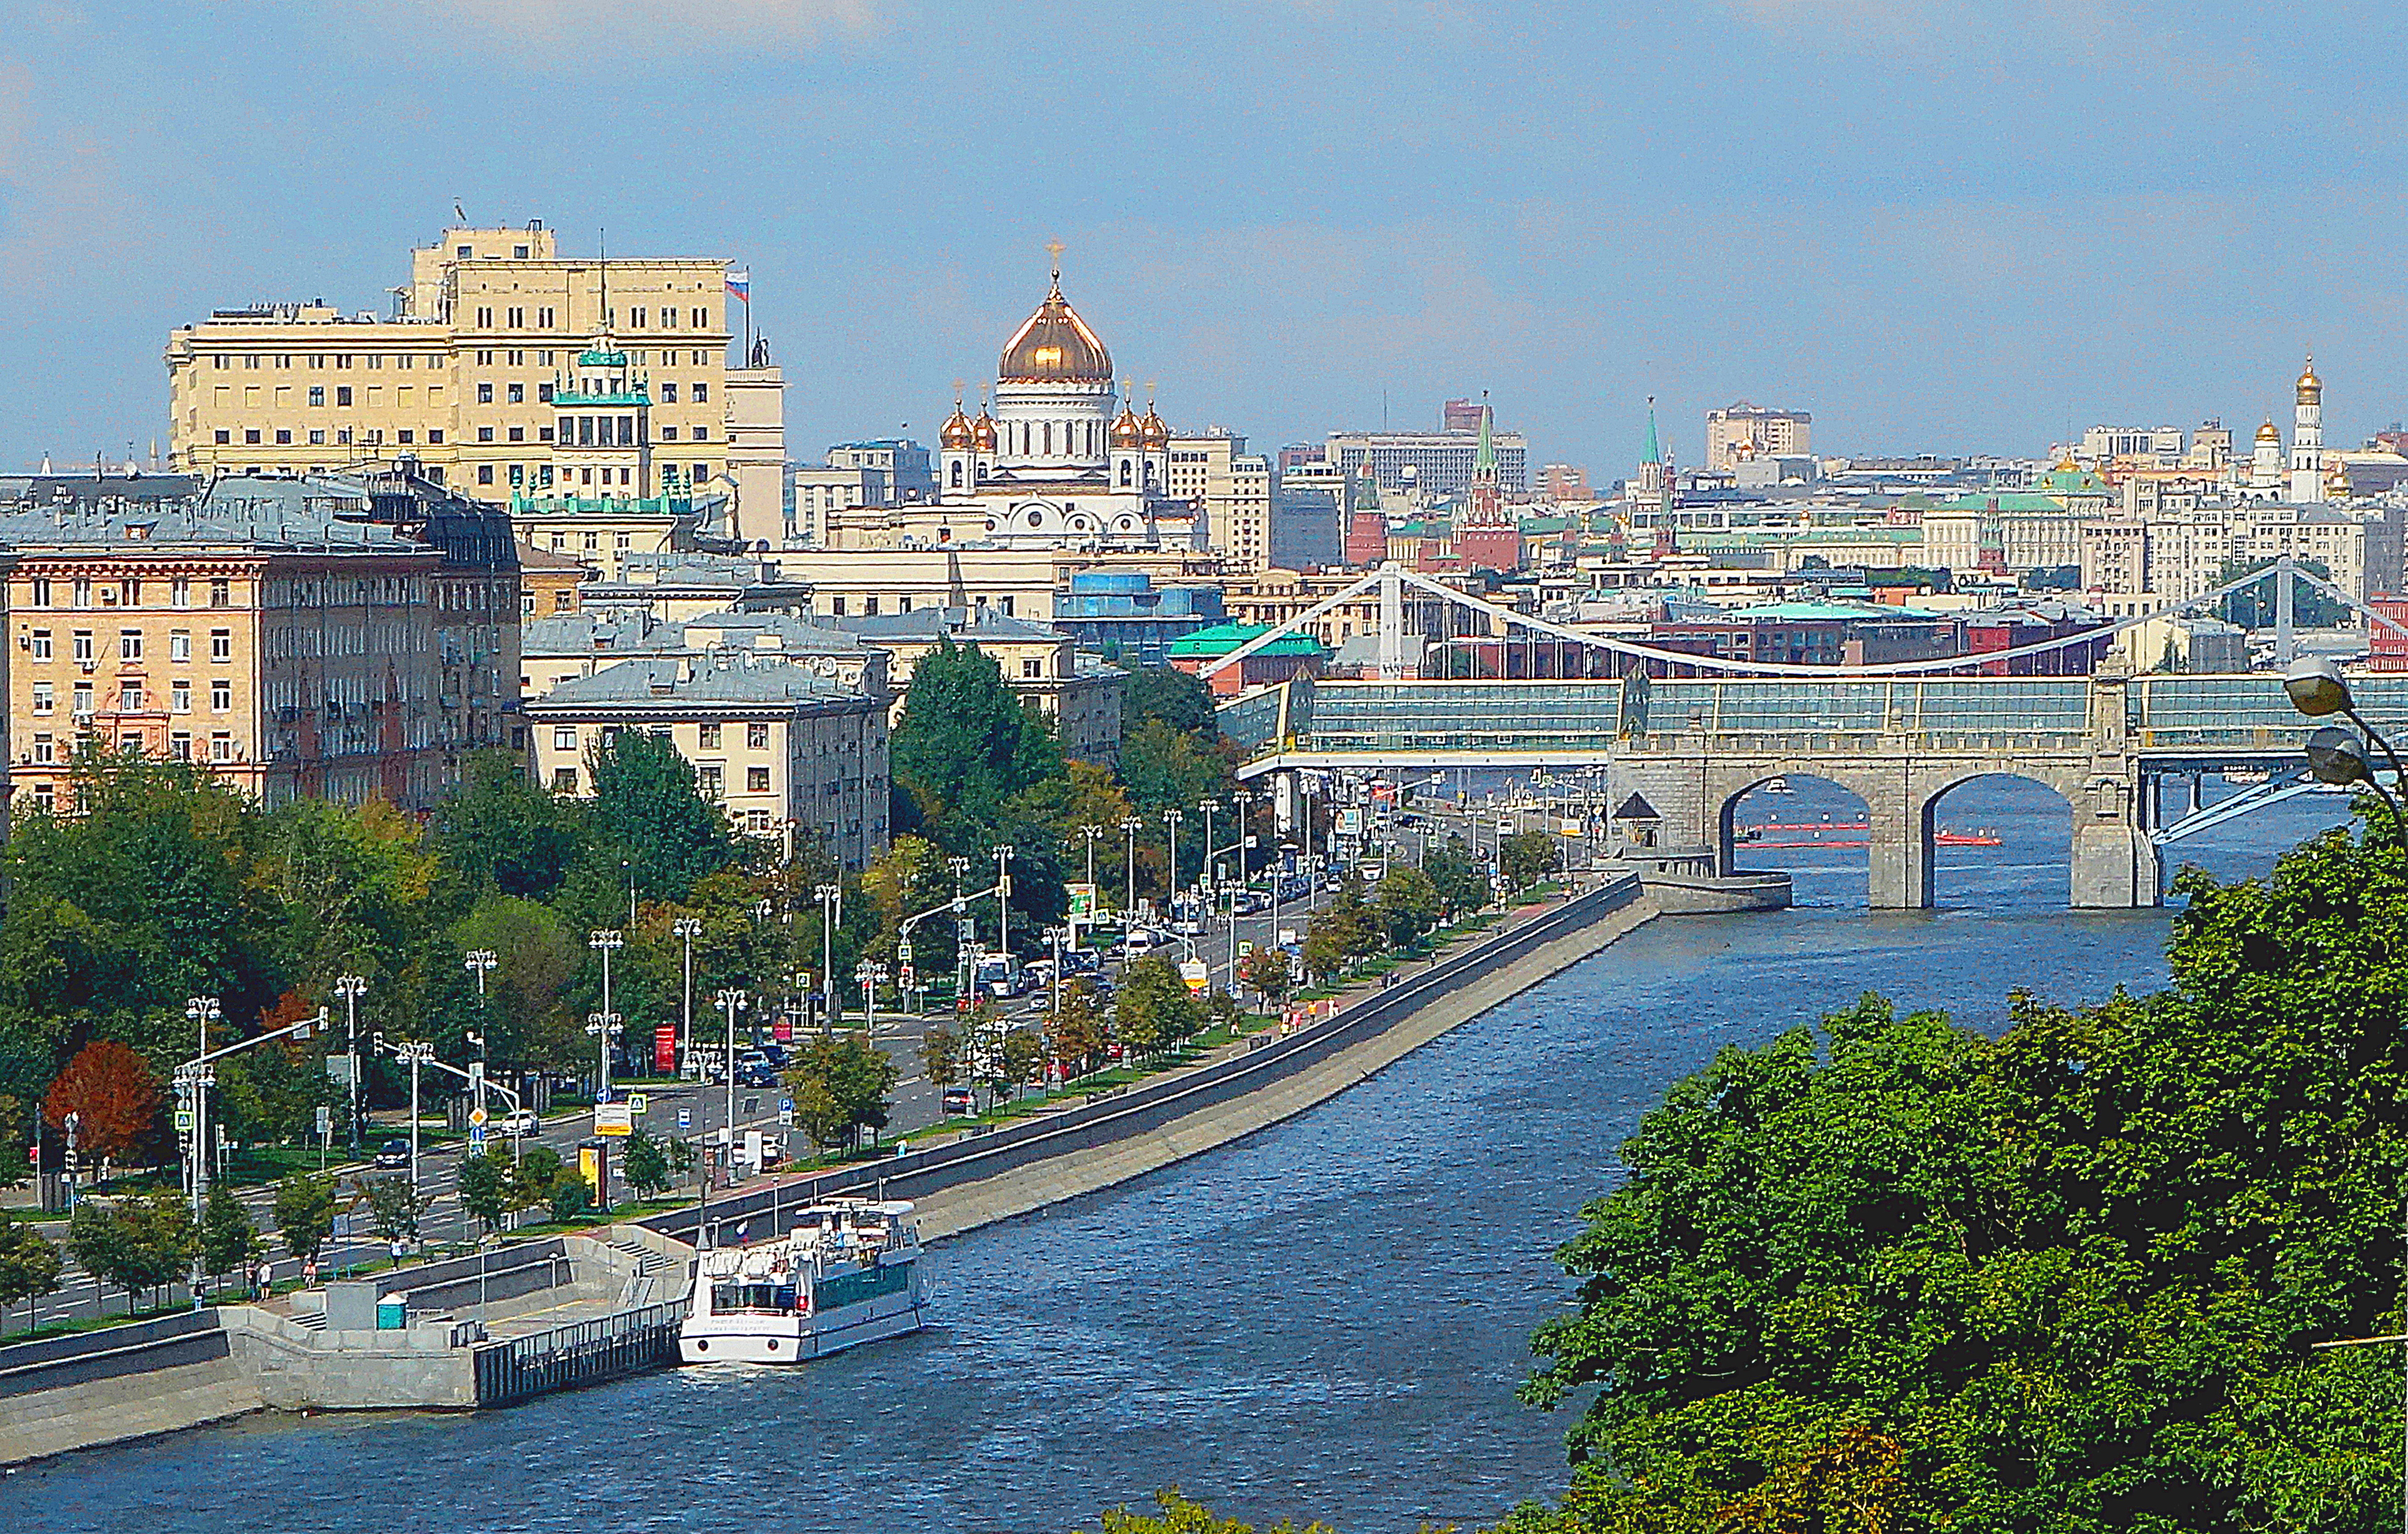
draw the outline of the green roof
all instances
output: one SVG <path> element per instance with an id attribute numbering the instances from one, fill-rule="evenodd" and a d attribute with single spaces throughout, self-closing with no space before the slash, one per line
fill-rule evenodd
<path id="1" fill-rule="evenodd" d="M 1866 604 L 1800 601 L 1775 603 L 1737 609 L 1727 614 L 1729 618 L 1784 621 L 1846 620 L 1901 620 L 1934 621 L 1942 615 L 1882 604 Z"/>
<path id="2" fill-rule="evenodd" d="M 1226 624 L 1203 629 L 1172 642 L 1167 652 L 1173 657 L 1215 657 L 1226 654 L 1270 631 L 1271 625 Z M 1310 634 L 1289 633 L 1253 652 L 1256 654 L 1319 656 L 1327 654 L 1326 647 Z"/>

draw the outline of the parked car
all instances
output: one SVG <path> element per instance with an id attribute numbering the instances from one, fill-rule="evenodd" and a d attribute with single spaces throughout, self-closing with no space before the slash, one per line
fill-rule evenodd
<path id="1" fill-rule="evenodd" d="M 948 1115 L 966 1115 L 973 1112 L 973 1100 L 970 1088 L 965 1085 L 952 1085 L 944 1088 L 941 1095 L 941 1111 Z"/>
<path id="2" fill-rule="evenodd" d="M 531 1110 L 521 1109 L 514 1111 L 504 1111 L 491 1116 L 489 1126 L 491 1132 L 505 1137 L 516 1137 L 539 1134 L 542 1126 L 540 1117 Z"/>
<path id="3" fill-rule="evenodd" d="M 748 1061 L 740 1061 L 737 1068 L 737 1085 L 755 1089 L 774 1088 L 780 1084 L 779 1073 L 765 1057 Z"/>
<path id="4" fill-rule="evenodd" d="M 396 1168 L 408 1167 L 410 1160 L 410 1148 L 408 1140 L 392 1139 L 383 1142 L 374 1154 L 371 1164 L 380 1168 Z"/>

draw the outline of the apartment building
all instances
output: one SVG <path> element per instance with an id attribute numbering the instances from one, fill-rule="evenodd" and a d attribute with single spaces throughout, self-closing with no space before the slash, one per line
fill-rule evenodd
<path id="1" fill-rule="evenodd" d="M 887 694 L 888 654 L 840 630 L 814 625 L 784 612 L 717 611 L 681 622 L 662 620 L 647 609 L 592 608 L 528 622 L 523 632 L 522 692 L 528 699 L 547 695 L 564 681 L 590 676 L 630 658 L 682 657 L 691 660 L 720 652 L 746 653 L 756 659 L 782 660 L 842 688 L 883 699 Z"/>
<path id="2" fill-rule="evenodd" d="M 523 229 L 455 227 L 411 253 L 411 276 L 388 314 L 344 311 L 321 300 L 224 309 L 172 332 L 167 343 L 171 466 L 194 471 L 309 473 L 408 452 L 427 478 L 487 499 L 561 494 L 724 495 L 769 503 L 729 507 L 730 525 L 782 523 L 782 378 L 763 349 L 731 368 L 724 258 L 579 258 L 561 254 L 554 233 L 538 221 Z"/>
<path id="3" fill-rule="evenodd" d="M 737 830 L 755 838 L 775 838 L 789 855 L 801 837 L 817 838 L 849 867 L 859 868 L 886 849 L 889 793 L 887 720 L 882 701 L 783 661 L 746 654 L 633 658 L 565 682 L 526 704 L 538 780 L 558 794 L 591 796 L 593 752 L 621 730 L 640 729 L 666 737 L 694 767 L 700 792 L 723 809 Z"/>
<path id="4" fill-rule="evenodd" d="M 1074 759 L 1108 765 L 1117 760 L 1125 670 L 1078 652 L 1070 632 L 1007 615 L 996 609 L 923 608 L 906 612 L 837 620 L 845 631 L 890 656 L 893 721 L 900 723 L 910 679 L 920 661 L 943 641 L 979 650 L 995 659 L 1007 684 L 1052 724 L 1067 755 Z"/>
<path id="5" fill-rule="evenodd" d="M 1246 453 L 1244 437 L 1216 429 L 1198 436 L 1172 436 L 1168 444 L 1166 490 L 1171 497 L 1193 501 L 1203 510 L 1212 547 L 1223 555 L 1232 570 L 1252 572 L 1268 567 L 1271 562 L 1271 480 L 1269 461 L 1265 455 Z"/>
<path id="6" fill-rule="evenodd" d="M 1811 453 L 1811 411 L 1763 407 L 1742 400 L 1706 412 L 1704 467 L 1713 471 L 1730 471 L 1743 458 Z"/>

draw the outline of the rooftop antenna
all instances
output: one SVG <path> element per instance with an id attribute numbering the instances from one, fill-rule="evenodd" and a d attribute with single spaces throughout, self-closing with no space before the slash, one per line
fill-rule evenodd
<path id="1" fill-rule="evenodd" d="M 466 227 L 467 220 L 462 201 L 455 196 L 455 215 L 461 227 Z"/>

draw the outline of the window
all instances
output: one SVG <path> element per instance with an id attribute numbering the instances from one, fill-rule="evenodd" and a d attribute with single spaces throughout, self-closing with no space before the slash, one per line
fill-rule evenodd
<path id="1" fill-rule="evenodd" d="M 231 629 L 212 629 L 210 636 L 210 660 L 217 663 L 231 662 L 232 656 Z"/>
<path id="2" fill-rule="evenodd" d="M 507 401 L 514 404 L 525 402 L 525 385 L 522 382 L 511 382 L 507 387 Z"/>
<path id="3" fill-rule="evenodd" d="M 88 720 L 93 712 L 93 690 L 91 683 L 79 681 L 75 684 L 72 699 L 73 713 L 77 718 Z"/>
<path id="4" fill-rule="evenodd" d="M 212 732 L 209 744 L 209 760 L 215 763 L 229 763 L 235 759 L 233 737 L 229 731 Z"/>
<path id="5" fill-rule="evenodd" d="M 1042 674 L 1042 662 L 1036 658 L 1024 658 L 1022 662 L 1022 675 L 1024 679 L 1034 679 L 1040 678 Z"/>
<path id="6" fill-rule="evenodd" d="M 326 403 L 326 392 L 324 386 L 310 386 L 308 391 L 308 404 L 314 408 L 322 408 Z"/>
<path id="7" fill-rule="evenodd" d="M 863 608 L 864 616 L 877 617 L 880 612 L 880 598 L 874 595 L 868 595 L 864 597 Z"/>
<path id="8" fill-rule="evenodd" d="M 553 745 L 555 750 L 564 751 L 573 751 L 577 749 L 577 732 L 574 726 L 565 725 L 556 725 L 553 732 Z"/>
<path id="9" fill-rule="evenodd" d="M 506 310 L 506 325 L 510 328 L 524 328 L 524 308 L 512 306 Z M 523 248 L 520 248 L 522 252 L 521 258 L 523 259 Z"/>
<path id="10" fill-rule="evenodd" d="M 143 658 L 143 635 L 139 629 L 126 629 L 120 632 L 120 661 L 137 661 Z"/>
<path id="11" fill-rule="evenodd" d="M 215 430 L 213 437 L 214 445 L 231 445 L 231 430 L 222 428 Z"/>
<path id="12" fill-rule="evenodd" d="M 491 404 L 494 401 L 494 385 L 488 381 L 477 384 L 477 402 L 480 404 Z"/>
<path id="13" fill-rule="evenodd" d="M 119 736 L 119 748 L 123 753 L 139 756 L 143 750 L 143 736 L 137 732 L 125 732 Z"/>
<path id="14" fill-rule="evenodd" d="M 703 796 L 715 799 L 724 796 L 724 767 L 720 764 L 702 764 L 697 770 L 699 790 Z"/>
<path id="15" fill-rule="evenodd" d="M 171 581 L 170 591 L 171 606 L 177 608 L 189 608 L 191 604 L 191 581 L 187 578 L 177 578 Z"/>
<path id="16" fill-rule="evenodd" d="M 128 681 L 121 684 L 119 708 L 122 712 L 138 712 L 143 710 L 145 698 L 143 685 L 137 681 Z"/>
<path id="17" fill-rule="evenodd" d="M 210 700 L 212 711 L 219 713 L 229 712 L 232 708 L 232 691 L 230 679 L 213 679 L 210 684 Z"/>
<path id="18" fill-rule="evenodd" d="M 210 583 L 209 605 L 213 608 L 223 608 L 231 605 L 231 589 L 230 581 L 226 579 L 213 579 Z"/>
<path id="19" fill-rule="evenodd" d="M 245 445 L 260 445 L 262 441 L 262 432 L 258 429 L 246 429 L 244 436 Z"/>
<path id="20" fill-rule="evenodd" d="M 171 631 L 169 658 L 171 662 L 187 663 L 191 660 L 191 631 L 184 629 Z"/>
<path id="21" fill-rule="evenodd" d="M 336 390 L 336 403 L 337 407 L 351 407 L 352 403 L 352 388 L 349 386 L 337 386 Z"/>
<path id="22" fill-rule="evenodd" d="M 188 731 L 177 731 L 170 734 L 170 755 L 174 760 L 189 762 L 192 758 L 192 734 Z"/>
<path id="23" fill-rule="evenodd" d="M 722 725 L 717 723 L 703 723 L 698 727 L 699 750 L 720 750 L 722 742 Z"/>
<path id="24" fill-rule="evenodd" d="M 79 664 L 89 664 L 94 660 L 93 637 L 91 630 L 76 630 L 73 635 L 73 659 Z"/>
<path id="25" fill-rule="evenodd" d="M 443 445 L 445 440 L 445 432 L 441 429 L 428 429 L 427 434 L 427 442 L 431 445 Z M 440 483 L 441 470 L 438 468 L 432 471 L 433 477 Z"/>
<path id="26" fill-rule="evenodd" d="M 659 428 L 659 439 L 665 442 L 672 442 L 677 440 L 679 428 L 674 425 L 664 425 Z"/>
<path id="27" fill-rule="evenodd" d="M 765 810 L 752 810 L 748 812 L 747 820 L 748 831 L 755 835 L 767 835 L 770 829 L 770 813 Z"/>
<path id="28" fill-rule="evenodd" d="M 480 306 L 476 308 L 476 327 L 481 329 L 493 329 L 493 308 L 488 306 Z"/>
<path id="29" fill-rule="evenodd" d="M 638 305 L 630 309 L 630 328 L 645 328 L 647 323 L 647 308 Z"/>
<path id="30" fill-rule="evenodd" d="M 678 400 L 678 384 L 673 381 L 666 381 L 661 386 L 662 392 L 661 404 L 676 404 Z"/>
<path id="31" fill-rule="evenodd" d="M 396 441 L 402 445 L 409 445 L 413 443 L 415 435 L 414 430 L 409 428 L 401 428 L 396 431 Z"/>
<path id="32" fill-rule="evenodd" d="M 691 439 L 697 441 L 707 440 L 709 437 L 709 429 L 706 425 L 696 424 L 691 428 Z"/>
<path id="33" fill-rule="evenodd" d="M 552 328 L 555 323 L 555 308 L 549 307 L 542 307 L 538 309 L 538 328 Z"/>
<path id="34" fill-rule="evenodd" d="M 493 465 L 480 465 L 478 466 L 477 482 L 480 485 L 490 485 L 494 483 Z M 490 436 L 490 428 L 486 428 L 485 435 Z"/>
<path id="35" fill-rule="evenodd" d="M 192 695 L 190 680 L 179 679 L 171 682 L 170 710 L 174 713 L 184 714 L 192 712 Z"/>
<path id="36" fill-rule="evenodd" d="M 696 329 L 708 329 L 710 325 L 710 309 L 697 308 L 691 310 L 691 327 Z"/>
<path id="37" fill-rule="evenodd" d="M 53 712 L 55 705 L 53 684 L 47 681 L 34 682 L 32 692 L 32 710 L 36 714 L 46 715 Z"/>
<path id="38" fill-rule="evenodd" d="M 53 658 L 52 631 L 48 629 L 35 629 L 31 637 L 31 657 L 36 661 L 49 661 Z"/>
<path id="39" fill-rule="evenodd" d="M 480 443 L 489 443 L 494 441 L 494 428 L 491 426 L 480 426 L 478 430 L 477 440 Z"/>
<path id="40" fill-rule="evenodd" d="M 770 790 L 770 770 L 766 765 L 747 767 L 747 791 L 752 793 L 765 793 Z"/>
<path id="41" fill-rule="evenodd" d="M 752 750 L 767 750 L 769 744 L 769 725 L 764 722 L 756 722 L 746 724 L 746 746 Z"/>
<path id="42" fill-rule="evenodd" d="M 48 607 L 52 605 L 51 582 L 48 577 L 35 577 L 32 581 L 32 605 L 36 607 Z"/>
<path id="43" fill-rule="evenodd" d="M 34 736 L 33 750 L 33 760 L 37 764 L 50 765 L 55 761 L 55 741 L 50 733 L 40 733 Z"/>
<path id="44" fill-rule="evenodd" d="M 554 768 L 552 785 L 552 792 L 560 794 L 574 794 L 577 790 L 577 769 L 572 767 L 562 767 Z"/>

